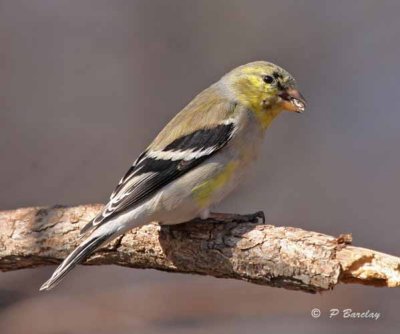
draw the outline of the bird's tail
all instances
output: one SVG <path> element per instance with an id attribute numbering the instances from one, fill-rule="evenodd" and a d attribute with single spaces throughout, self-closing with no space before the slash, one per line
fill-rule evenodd
<path id="1" fill-rule="evenodd" d="M 97 230 L 84 241 L 71 253 L 68 256 L 59 266 L 52 275 L 49 280 L 44 283 L 40 288 L 40 290 L 49 290 L 53 288 L 58 285 L 68 272 L 72 270 L 75 266 L 85 260 L 88 256 L 102 245 L 108 241 L 116 237 L 116 234 L 112 233 L 99 233 L 98 234 L 99 230 Z"/>

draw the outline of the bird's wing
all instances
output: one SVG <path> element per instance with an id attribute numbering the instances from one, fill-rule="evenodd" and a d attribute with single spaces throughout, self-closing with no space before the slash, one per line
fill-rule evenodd
<path id="1" fill-rule="evenodd" d="M 208 128 L 204 128 L 196 130 L 175 139 L 161 149 L 156 149 L 151 146 L 144 152 L 138 158 L 120 181 L 111 196 L 109 202 L 98 216 L 90 223 L 82 229 L 81 233 L 84 233 L 92 228 L 97 227 L 105 223 L 115 216 L 123 212 L 128 208 L 134 206 L 156 192 L 160 189 L 194 168 L 225 146 L 234 136 L 237 129 L 237 125 L 234 119 L 228 118 Z"/>

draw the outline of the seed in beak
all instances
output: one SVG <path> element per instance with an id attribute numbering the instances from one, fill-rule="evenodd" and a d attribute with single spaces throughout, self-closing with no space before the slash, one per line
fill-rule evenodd
<path id="1" fill-rule="evenodd" d="M 280 96 L 283 100 L 282 105 L 286 110 L 301 113 L 305 110 L 306 103 L 304 98 L 300 93 L 300 92 L 294 89 L 288 89 L 288 90 L 281 93 Z"/>

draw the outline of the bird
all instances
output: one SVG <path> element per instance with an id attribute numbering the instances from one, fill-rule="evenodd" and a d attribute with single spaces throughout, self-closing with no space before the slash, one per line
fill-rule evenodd
<path id="1" fill-rule="evenodd" d="M 266 132 L 273 120 L 283 111 L 302 113 L 306 106 L 306 101 L 299 91 L 294 77 L 278 65 L 265 61 L 255 61 L 235 68 L 224 75 L 217 81 L 201 92 L 170 121 L 133 163 L 114 189 L 108 202 L 97 216 L 81 229 L 81 235 L 84 239 L 79 246 L 69 254 L 39 290 L 49 290 L 56 286 L 75 266 L 89 257 L 95 250 L 133 228 L 141 226 L 155 221 L 162 225 L 167 225 L 183 223 L 196 218 L 206 220 L 214 215 L 220 218 L 225 214 L 212 213 L 211 209 L 235 189 L 257 157 Z"/>

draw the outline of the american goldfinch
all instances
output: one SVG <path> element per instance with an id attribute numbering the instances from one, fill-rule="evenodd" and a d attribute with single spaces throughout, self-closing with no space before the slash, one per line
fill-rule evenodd
<path id="1" fill-rule="evenodd" d="M 42 285 L 41 290 L 48 290 L 57 285 L 66 274 L 101 246 L 127 231 L 133 228 L 155 221 L 161 224 L 176 224 L 185 222 L 198 217 L 205 219 L 210 216 L 210 208 L 229 194 L 243 177 L 244 172 L 255 159 L 266 131 L 273 120 L 284 110 L 302 113 L 305 109 L 305 100 L 296 88 L 296 81 L 287 71 L 276 65 L 263 61 L 257 61 L 235 68 L 198 95 L 170 121 L 132 165 L 116 187 L 104 209 L 88 224 L 80 231 L 86 238 L 61 264 L 55 271 L 49 280 Z"/>

